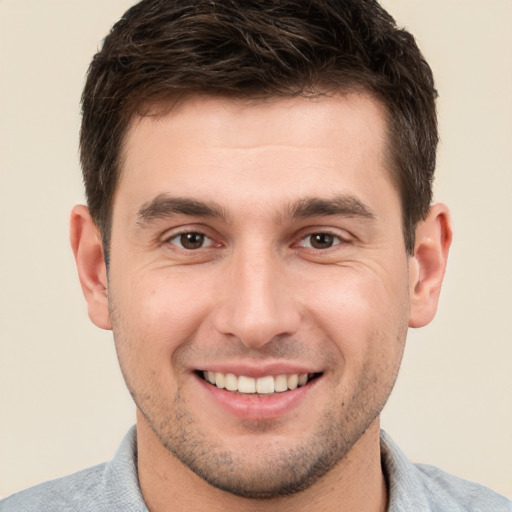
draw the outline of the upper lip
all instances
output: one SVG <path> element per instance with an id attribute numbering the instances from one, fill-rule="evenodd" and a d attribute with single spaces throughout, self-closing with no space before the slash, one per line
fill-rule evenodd
<path id="1" fill-rule="evenodd" d="M 297 363 L 283 362 L 245 363 L 230 363 L 208 364 L 195 368 L 195 371 L 207 371 L 225 373 L 223 374 L 231 373 L 238 376 L 242 375 L 247 377 L 258 378 L 266 376 L 276 376 L 286 374 L 303 374 L 322 373 L 320 369 L 302 364 Z"/>

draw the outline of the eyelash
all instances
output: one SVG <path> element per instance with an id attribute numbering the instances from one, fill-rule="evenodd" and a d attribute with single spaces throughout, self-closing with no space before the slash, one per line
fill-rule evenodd
<path id="1" fill-rule="evenodd" d="M 181 249 L 187 251 L 195 251 L 200 249 L 204 249 L 214 245 L 212 238 L 205 234 L 199 231 L 182 231 L 171 236 L 165 239 L 164 243 L 169 243 L 177 246 Z M 202 238 L 202 242 L 200 247 L 194 248 L 188 248 L 183 246 L 183 237 L 189 236 L 191 235 L 197 236 Z M 202 244 L 206 240 L 210 241 L 206 247 Z M 179 243 L 173 242 L 175 241 L 179 241 Z"/>
<path id="2" fill-rule="evenodd" d="M 203 249 L 208 249 L 216 244 L 213 239 L 201 231 L 189 230 L 191 231 L 182 231 L 166 238 L 164 242 L 177 246 L 181 250 L 189 252 L 194 252 Z M 343 244 L 350 243 L 345 238 L 327 231 L 316 231 L 305 235 L 300 238 L 298 242 L 293 245 L 316 251 L 323 252 Z M 200 238 L 197 247 L 185 247 L 184 242 L 186 241 L 184 237 L 190 237 L 192 236 Z M 329 247 L 315 247 L 312 241 L 313 237 L 322 237 Z M 193 246 L 195 241 L 192 238 L 191 242 Z M 316 241 L 322 244 L 322 239 Z M 208 245 L 203 245 L 206 240 Z M 221 243 L 216 245 L 220 247 Z M 309 239 L 309 243 L 305 242 Z"/>
<path id="3" fill-rule="evenodd" d="M 303 247 L 317 251 L 325 251 L 337 246 L 349 242 L 338 235 L 336 235 L 327 231 L 319 231 L 317 232 L 309 233 L 301 238 L 298 245 Z M 311 241 L 315 237 L 323 237 L 327 239 L 328 243 L 331 242 L 331 246 L 330 244 L 329 247 L 315 247 Z M 305 245 L 305 240 L 310 239 L 309 245 Z"/>

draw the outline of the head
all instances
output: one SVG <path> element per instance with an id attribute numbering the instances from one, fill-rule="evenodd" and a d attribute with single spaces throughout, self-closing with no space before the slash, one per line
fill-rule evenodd
<path id="1" fill-rule="evenodd" d="M 194 95 L 210 95 L 251 99 L 304 96 L 311 97 L 358 91 L 369 93 L 384 106 L 388 124 L 388 154 L 391 177 L 400 195 L 402 207 L 404 242 L 409 253 L 413 251 L 415 227 L 418 221 L 425 218 L 431 202 L 436 150 L 438 140 L 433 76 L 411 34 L 397 27 L 393 19 L 375 0 L 311 1 L 292 0 L 278 3 L 269 0 L 231 1 L 175 1 L 145 0 L 130 9 L 113 28 L 91 64 L 83 94 L 83 117 L 81 133 L 81 158 L 89 210 L 102 234 L 107 261 L 110 236 L 113 199 L 122 166 L 121 155 L 127 130 L 134 117 L 155 112 L 153 105 L 175 103 Z"/>
<path id="2" fill-rule="evenodd" d="M 388 14 L 374 1 L 178 1 L 148 0 L 136 5 L 117 23 L 91 65 L 83 97 L 82 158 L 90 214 L 82 206 L 72 216 L 72 241 L 91 318 L 98 326 L 113 330 L 121 369 L 138 408 L 139 474 L 142 480 L 158 465 L 154 476 L 170 470 L 197 487 L 208 483 L 231 494 L 251 498 L 274 498 L 307 490 L 320 480 L 332 487 L 347 468 L 366 481 L 371 468 L 380 470 L 378 447 L 378 416 L 393 387 L 400 363 L 408 326 L 424 326 L 434 315 L 451 235 L 445 208 L 430 205 L 437 135 L 432 75 L 410 35 L 396 28 Z"/>

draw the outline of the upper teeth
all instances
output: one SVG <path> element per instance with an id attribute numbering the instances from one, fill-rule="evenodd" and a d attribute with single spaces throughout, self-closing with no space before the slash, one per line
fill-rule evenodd
<path id="1" fill-rule="evenodd" d="M 254 394 L 271 394 L 275 392 L 282 392 L 295 389 L 299 386 L 306 384 L 308 380 L 308 374 L 285 374 L 274 376 L 267 376 L 256 378 L 241 375 L 237 376 L 231 373 L 225 373 L 218 372 L 206 371 L 203 372 L 205 380 L 219 388 L 225 389 L 229 391 L 238 391 L 239 393 Z"/>

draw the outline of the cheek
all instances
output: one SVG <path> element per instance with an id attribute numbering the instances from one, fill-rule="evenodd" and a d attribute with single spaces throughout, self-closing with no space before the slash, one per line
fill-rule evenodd
<path id="1" fill-rule="evenodd" d="M 206 289 L 207 281 L 193 278 L 189 273 L 180 272 L 173 269 L 155 269 L 144 273 L 132 271 L 132 279 L 118 280 L 119 286 L 113 286 L 116 293 L 116 304 L 123 314 L 127 322 L 131 323 L 135 330 L 149 335 L 156 338 L 165 337 L 181 338 L 187 334 L 193 326 L 197 324 L 197 320 L 208 306 L 208 297 L 212 295 L 211 291 Z"/>
<path id="2" fill-rule="evenodd" d="M 386 352 L 397 353 L 401 350 L 400 345 L 405 337 L 408 314 L 408 280 L 400 274 L 393 274 L 387 269 L 358 264 L 336 269 L 336 272 L 325 272 L 325 276 L 317 275 L 315 279 L 305 280 L 304 295 L 307 299 L 309 314 L 313 316 L 315 322 L 333 341 L 345 361 L 352 360 L 362 365 L 371 353 L 385 356 Z"/>
<path id="3" fill-rule="evenodd" d="M 148 272 L 142 278 L 140 273 L 132 273 L 133 278 L 119 279 L 112 278 L 111 295 L 111 317 L 116 346 L 120 363 L 126 378 L 132 382 L 157 381 L 164 382 L 167 389 L 175 377 L 179 369 L 174 362 L 181 349 L 193 339 L 207 314 L 208 306 L 206 299 L 212 293 L 198 293 L 197 283 L 191 283 L 190 279 L 180 279 L 175 276 L 171 279 L 170 272 Z"/>

